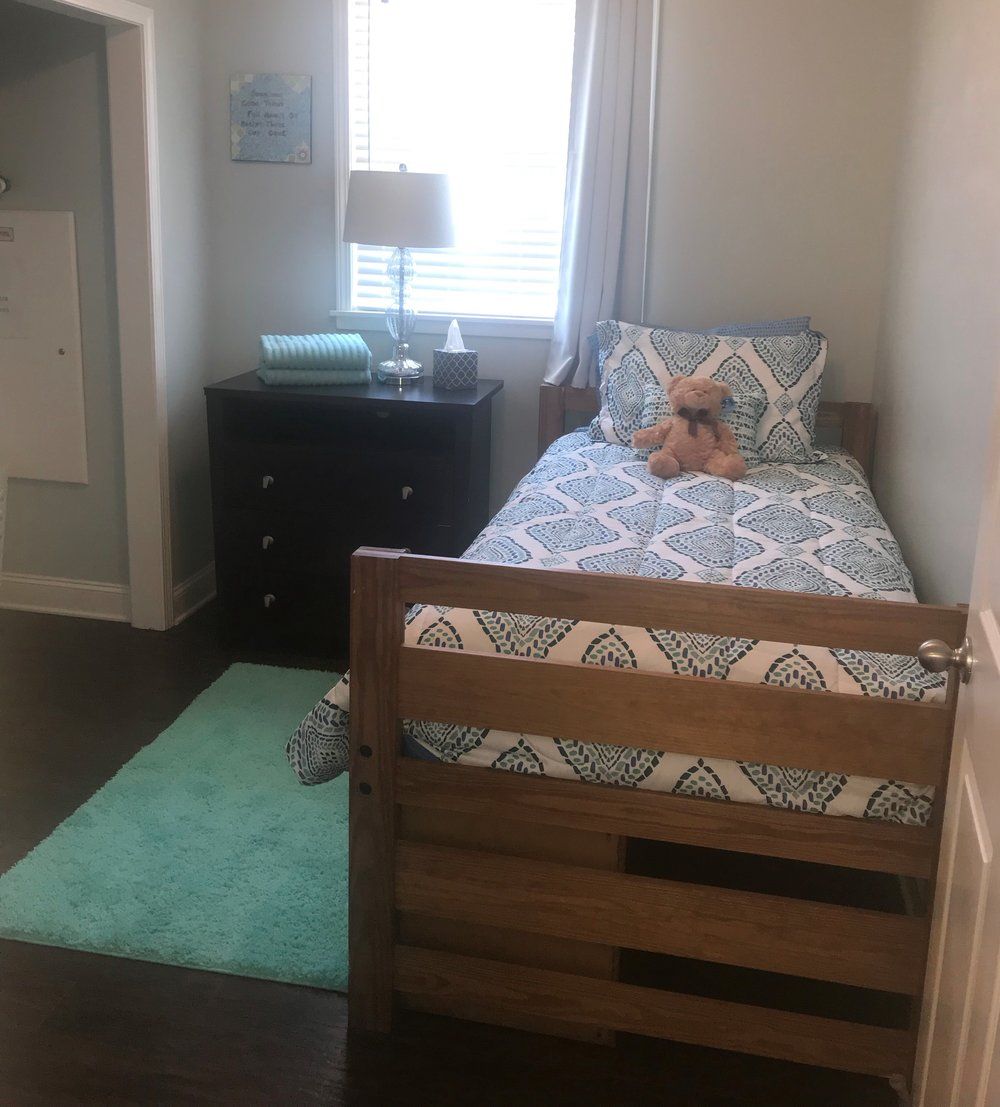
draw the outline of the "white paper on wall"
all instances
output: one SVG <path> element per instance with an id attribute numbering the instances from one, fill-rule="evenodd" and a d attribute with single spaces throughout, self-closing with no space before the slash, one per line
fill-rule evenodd
<path id="1" fill-rule="evenodd" d="M 22 261 L 15 252 L 0 249 L 0 338 L 26 339 L 24 313 L 22 297 L 25 284 Z"/>
<path id="2" fill-rule="evenodd" d="M 79 298 L 74 215 L 68 212 L 0 211 L 0 223 L 5 233 L 0 236 L 0 467 L 13 477 L 76 483 L 87 483 L 87 459 Z"/>

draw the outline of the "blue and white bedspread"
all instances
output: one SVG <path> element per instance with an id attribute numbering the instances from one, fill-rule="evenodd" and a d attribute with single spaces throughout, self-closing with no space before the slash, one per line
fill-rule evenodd
<path id="1" fill-rule="evenodd" d="M 581 430 L 555 442 L 464 556 L 470 560 L 732 584 L 831 595 L 848 595 L 913 602 L 912 580 L 859 467 L 844 451 L 830 450 L 813 464 L 758 465 L 736 484 L 701 474 L 684 474 L 666 482 L 649 474 L 642 456 L 627 447 L 598 442 Z M 937 699 L 944 695 L 944 678 L 926 673 L 913 658 L 510 614 L 423 606 L 412 611 L 405 640 L 424 645 L 901 699 Z M 922 825 L 929 819 L 933 790 L 899 782 L 702 757 L 697 752 L 667 753 L 459 726 L 412 721 L 404 726 L 409 744 L 442 761 L 837 815 L 847 815 Z M 303 783 L 321 784 L 347 768 L 349 688 L 347 676 L 313 710 L 288 742 L 288 758 Z"/>

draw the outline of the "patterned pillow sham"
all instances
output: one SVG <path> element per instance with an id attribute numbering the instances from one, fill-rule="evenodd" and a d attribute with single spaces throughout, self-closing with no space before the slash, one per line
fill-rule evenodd
<path id="1" fill-rule="evenodd" d="M 707 329 L 701 333 L 720 336 L 763 337 L 794 335 L 811 329 L 811 316 L 799 316 L 776 320 L 766 320 L 741 323 L 729 323 Z"/>
<path id="2" fill-rule="evenodd" d="M 652 425 L 669 410 L 664 392 L 670 376 L 702 374 L 729 384 L 736 399 L 745 403 L 755 399 L 761 406 L 754 441 L 759 462 L 806 462 L 812 459 L 816 417 L 828 342 L 819 332 L 807 331 L 792 335 L 757 338 L 704 335 L 606 320 L 597 325 L 601 409 L 594 426 L 608 442 L 629 445 L 636 429 Z"/>

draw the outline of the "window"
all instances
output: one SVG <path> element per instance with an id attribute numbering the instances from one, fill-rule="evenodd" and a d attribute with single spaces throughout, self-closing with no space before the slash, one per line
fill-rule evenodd
<path id="1" fill-rule="evenodd" d="M 414 250 L 413 306 L 421 313 L 549 319 L 555 314 L 564 201 L 575 7 L 572 0 L 348 0 L 348 99 L 351 169 L 394 170 L 403 162 L 411 171 L 446 172 L 451 178 L 457 245 L 449 250 Z M 350 245 L 350 310 L 383 310 L 389 301 L 385 270 L 390 250 L 382 247 Z"/>

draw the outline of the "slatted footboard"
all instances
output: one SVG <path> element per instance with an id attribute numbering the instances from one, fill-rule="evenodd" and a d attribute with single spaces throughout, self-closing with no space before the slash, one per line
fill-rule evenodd
<path id="1" fill-rule="evenodd" d="M 966 613 L 953 608 L 490 565 L 362 549 L 352 566 L 350 1017 L 354 1028 L 388 1031 L 397 1001 L 414 1008 L 604 1040 L 619 1030 L 879 1075 L 910 1075 L 914 1043 L 912 1026 L 849 1021 L 766 1005 L 749 1004 L 625 981 L 619 970 L 620 951 L 636 951 L 909 997 L 918 1008 L 926 958 L 929 917 L 625 871 L 625 844 L 640 840 L 858 870 L 929 880 L 936 869 L 938 826 L 912 827 L 402 759 L 401 720 L 418 719 L 908 781 L 945 790 L 957 691 L 953 681 L 944 703 L 922 703 L 470 653 L 404 644 L 405 605 L 415 602 L 913 656 L 929 637 L 960 644 Z"/>

